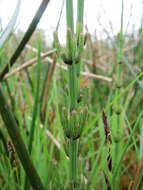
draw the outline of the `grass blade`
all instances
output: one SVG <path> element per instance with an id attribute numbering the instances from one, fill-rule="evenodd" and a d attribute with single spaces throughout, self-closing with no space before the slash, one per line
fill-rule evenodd
<path id="1" fill-rule="evenodd" d="M 21 2 L 21 0 L 18 0 L 18 2 L 15 9 L 14 13 L 9 22 L 7 26 L 0 36 L 0 49 L 1 49 L 11 33 L 12 33 L 14 27 L 16 23 L 20 8 Z"/>

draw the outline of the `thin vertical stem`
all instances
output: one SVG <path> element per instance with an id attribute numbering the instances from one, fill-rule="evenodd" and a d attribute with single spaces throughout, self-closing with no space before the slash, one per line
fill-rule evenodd
<path id="1" fill-rule="evenodd" d="M 40 56 L 41 52 L 41 39 L 39 42 L 38 53 L 38 57 L 37 72 L 37 83 L 35 95 L 34 107 L 33 112 L 32 120 L 30 130 L 30 134 L 28 148 L 30 155 L 32 151 L 32 145 L 34 137 L 35 125 L 36 118 L 38 110 L 39 102 L 40 82 L 40 75 L 41 59 L 41 54 Z"/>
<path id="2" fill-rule="evenodd" d="M 123 52 L 123 17 L 124 7 L 123 0 L 122 1 L 121 18 L 120 36 L 119 43 L 120 43 L 119 46 L 118 63 L 117 70 L 117 77 L 116 92 L 116 96 L 119 96 L 115 103 L 115 114 L 114 116 L 116 124 L 115 127 L 116 127 L 115 132 L 116 140 L 115 144 L 114 161 L 114 166 L 116 166 L 116 165 L 119 160 L 119 156 L 121 151 L 122 151 L 123 141 L 123 130 L 122 113 L 122 97 L 120 95 L 122 88 L 122 70 Z M 117 174 L 116 179 L 113 183 L 115 188 L 116 185 L 116 189 L 118 189 L 120 188 L 120 184 L 121 168 L 121 164 L 118 171 L 118 176 Z"/>
<path id="3" fill-rule="evenodd" d="M 73 11 L 73 0 L 66 0 L 66 10 L 67 24 L 67 28 L 70 28 L 73 33 L 74 31 L 74 23 L 73 16 L 74 18 Z"/>
<path id="4" fill-rule="evenodd" d="M 71 188 L 76 185 L 77 169 L 77 145 L 78 141 L 76 140 L 70 139 L 69 152 L 70 160 L 70 164 L 69 169 L 70 167 L 70 174 Z M 70 112 L 74 109 L 76 108 L 77 100 L 76 83 L 76 71 L 74 59 L 72 61 L 72 65 L 70 65 L 68 66 L 69 76 L 69 84 L 70 106 Z M 67 24 L 67 29 L 69 28 L 72 32 L 73 33 L 74 33 L 74 29 L 73 12 L 73 1 L 71 0 L 66 0 L 66 6 Z"/>
<path id="5" fill-rule="evenodd" d="M 72 184 L 70 185 L 74 186 L 76 185 L 77 175 L 77 155 L 78 147 L 77 140 L 75 140 L 71 139 L 70 141 L 69 150 L 70 160 L 71 158 L 70 163 L 70 174 L 71 182 Z"/>
<path id="6" fill-rule="evenodd" d="M 70 111 L 72 111 L 75 107 L 76 109 L 77 102 L 77 98 L 76 85 L 76 81 L 77 83 L 76 78 L 76 72 L 75 72 L 76 70 L 75 65 L 70 65 L 72 66 L 68 66 L 69 78 L 69 88 L 70 102 Z"/>
<path id="7" fill-rule="evenodd" d="M 78 45 L 79 43 L 80 34 L 83 32 L 83 25 L 84 11 L 84 0 L 77 0 L 77 16 L 76 29 L 77 43 Z M 79 62 L 76 66 L 76 69 L 77 77 L 81 76 L 80 75 L 80 71 L 81 67 L 80 69 L 81 65 L 80 67 L 81 63 L 81 61 L 79 58 Z M 78 92 L 80 88 L 79 82 L 78 85 Z M 77 48 L 79 48 L 78 46 Z"/>
<path id="8" fill-rule="evenodd" d="M 83 29 L 83 16 L 84 0 L 78 0 L 77 23 L 77 37 L 75 41 L 74 30 L 74 26 L 73 7 L 73 0 L 66 0 L 66 7 L 67 27 L 67 49 L 68 54 L 71 64 L 68 65 L 69 83 L 69 99 L 70 105 L 69 109 L 70 114 L 69 112 L 70 115 L 74 109 L 76 110 L 78 105 L 77 103 L 77 99 L 79 91 L 78 79 L 79 75 L 77 75 L 77 70 L 79 71 L 78 73 L 80 73 L 80 63 L 78 63 L 78 67 L 75 63 L 76 63 L 76 56 L 77 50 L 79 43 L 79 36 Z M 78 154 L 77 156 L 78 148 L 78 138 L 74 140 L 72 136 L 70 139 L 69 151 L 70 161 L 70 173 L 71 189 L 75 187 L 77 183 L 77 162 Z M 76 128 L 78 126 L 73 126 Z M 69 33 L 68 32 L 69 29 Z M 76 121 L 75 124 L 76 125 Z"/>
<path id="9" fill-rule="evenodd" d="M 76 106 L 77 99 L 76 92 L 76 70 L 74 60 L 73 61 L 72 65 L 70 65 L 68 66 L 69 76 L 69 86 L 70 102 L 70 110 L 74 109 Z M 73 34 L 74 32 L 74 25 L 73 16 L 74 18 L 73 13 L 73 1 L 71 0 L 66 0 L 66 7 L 67 23 L 67 29 L 69 28 L 72 32 Z"/>
<path id="10" fill-rule="evenodd" d="M 79 23 L 83 24 L 83 20 L 84 8 L 84 0 L 78 0 L 77 9 L 78 7 L 77 12 L 77 22 L 81 22 Z"/>
<path id="11" fill-rule="evenodd" d="M 121 83 L 121 78 L 122 64 L 121 64 L 123 60 L 123 15 L 124 7 L 123 0 L 122 0 L 122 4 L 121 19 L 121 23 L 120 34 L 120 38 L 119 42 L 120 40 L 119 54 L 119 61 L 118 64 L 119 62 L 118 67 L 118 81 L 120 85 Z"/>
<path id="12" fill-rule="evenodd" d="M 37 73 L 37 85 L 35 95 L 34 107 L 33 111 L 32 120 L 30 128 L 30 133 L 28 147 L 29 154 L 31 155 L 32 151 L 33 140 L 34 140 L 35 124 L 37 115 L 39 103 L 39 98 L 40 92 L 39 94 L 40 90 L 39 92 L 40 88 L 40 75 L 41 59 L 41 39 L 39 40 L 38 53 L 38 58 L 37 71 L 36 75 Z M 25 190 L 28 189 L 28 179 L 26 175 L 25 182 L 25 186 L 24 188 Z"/>

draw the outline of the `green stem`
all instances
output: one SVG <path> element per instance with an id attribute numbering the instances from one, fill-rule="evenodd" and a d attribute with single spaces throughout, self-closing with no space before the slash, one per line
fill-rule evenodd
<path id="1" fill-rule="evenodd" d="M 78 0 L 77 9 L 77 22 L 81 22 L 79 23 L 83 24 L 83 20 L 84 14 L 83 16 L 84 12 L 84 0 Z"/>
<path id="2" fill-rule="evenodd" d="M 67 23 L 67 27 L 68 29 L 69 27 L 74 34 L 74 28 L 73 13 L 73 0 L 66 0 L 66 13 Z"/>
<path id="3" fill-rule="evenodd" d="M 70 159 L 70 173 L 71 185 L 73 189 L 76 185 L 77 181 L 77 157 L 78 145 L 77 140 L 72 140 L 71 138 L 70 143 L 69 151 L 70 155 L 69 153 Z"/>
<path id="4" fill-rule="evenodd" d="M 36 119 L 38 111 L 39 102 L 40 82 L 40 73 L 41 57 L 41 38 L 40 38 L 38 46 L 38 55 L 37 60 L 38 58 L 37 71 L 37 81 L 36 79 L 37 85 L 35 94 L 35 98 L 33 111 L 32 120 L 30 128 L 30 133 L 28 147 L 29 154 L 31 155 L 32 151 L 32 146 L 34 138 L 35 126 Z M 26 175 L 25 181 L 25 185 L 24 189 L 27 190 L 28 188 L 28 179 Z"/>
<path id="5" fill-rule="evenodd" d="M 5 149 L 5 151 L 8 157 L 9 152 L 8 151 L 7 142 L 5 137 L 1 129 L 0 130 L 0 139 L 2 142 Z"/>
<path id="6" fill-rule="evenodd" d="M 37 115 L 39 103 L 40 87 L 40 76 L 41 60 L 41 39 L 39 40 L 38 49 L 38 56 L 37 60 L 38 58 L 37 71 L 37 76 L 36 83 L 37 81 L 35 96 L 34 104 L 33 113 L 31 125 L 30 130 L 30 134 L 28 148 L 30 155 L 32 151 L 32 145 L 34 137 L 35 125 Z"/>
<path id="7" fill-rule="evenodd" d="M 70 66 L 68 66 L 69 76 L 69 88 L 70 102 L 70 111 L 72 111 L 75 107 L 76 109 L 77 103 L 77 98 L 76 85 L 76 81 L 77 83 L 76 78 L 76 74 L 75 70 L 76 72 L 75 68 L 76 69 L 73 61 L 73 64 Z"/>
<path id="8" fill-rule="evenodd" d="M 77 7 L 78 5 L 77 14 L 77 32 L 76 30 L 77 40 L 76 38 L 77 43 L 75 47 L 74 40 L 74 38 L 72 42 L 71 41 L 67 41 L 67 49 L 69 53 L 70 51 L 70 59 L 72 56 L 72 64 L 70 65 L 68 65 L 69 83 L 69 100 L 70 104 L 69 111 L 71 115 L 72 110 L 76 110 L 78 105 L 77 102 L 78 95 L 80 90 L 80 86 L 78 82 L 78 78 L 80 73 L 80 61 L 76 66 L 76 56 L 79 40 L 79 36 L 80 34 L 83 30 L 83 16 L 84 4 L 84 0 L 78 0 L 77 3 L 78 1 Z M 77 182 L 77 162 L 78 154 L 77 156 L 78 148 L 78 139 L 74 140 L 71 137 L 70 142 L 69 148 L 70 162 L 70 173 L 71 189 L 72 189 L 76 186 Z M 70 29 L 72 33 L 73 36 L 74 34 L 74 25 L 73 6 L 73 0 L 66 0 L 66 9 L 67 25 L 67 29 Z M 73 126 L 76 127 L 78 126 Z"/>
<path id="9" fill-rule="evenodd" d="M 84 10 L 84 0 L 77 0 L 77 15 L 76 30 L 77 43 L 78 42 L 77 44 L 79 44 L 79 39 L 80 35 L 83 31 L 83 26 Z M 79 63 L 77 64 L 76 65 L 76 69 L 77 77 L 78 79 L 80 75 L 81 65 L 81 59 L 79 59 Z M 80 89 L 80 85 L 78 81 L 77 88 L 78 94 L 79 96 Z M 78 46 L 77 48 L 79 48 Z"/>
<path id="10" fill-rule="evenodd" d="M 74 109 L 76 108 L 77 104 L 77 99 L 76 78 L 76 69 L 74 60 L 72 60 L 72 65 L 70 65 L 68 66 L 69 76 L 69 86 L 70 104 L 70 112 Z M 77 174 L 77 150 L 78 152 L 77 140 L 70 139 L 69 151 L 70 155 L 70 175 L 71 189 L 75 186 L 76 182 Z M 70 28 L 72 32 L 73 33 L 74 33 L 74 29 L 73 12 L 73 1 L 71 0 L 66 0 L 66 6 L 67 24 L 67 29 Z"/>

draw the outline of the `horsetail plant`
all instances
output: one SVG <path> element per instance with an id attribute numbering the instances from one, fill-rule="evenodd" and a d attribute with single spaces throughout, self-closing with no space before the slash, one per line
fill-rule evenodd
<path id="1" fill-rule="evenodd" d="M 123 0 L 122 1 L 121 18 L 120 36 L 119 39 L 119 50 L 118 59 L 117 74 L 116 91 L 116 96 L 119 96 L 119 97 L 115 102 L 114 106 L 113 123 L 113 130 L 115 146 L 114 149 L 114 161 L 113 166 L 115 170 L 115 168 L 119 158 L 120 152 L 122 152 L 123 138 L 123 129 L 122 112 L 122 98 L 120 95 L 122 86 L 122 71 L 123 53 L 123 13 L 124 9 L 123 5 Z M 114 179 L 113 184 L 116 184 L 116 189 L 119 189 L 120 187 L 121 168 L 121 167 L 121 164 L 118 172 L 117 181 L 115 180 Z M 113 186 L 114 188 L 114 185 Z"/>
<path id="2" fill-rule="evenodd" d="M 82 0 L 78 0 L 77 9 L 77 17 L 76 30 L 77 46 L 78 48 L 77 49 L 78 53 L 77 51 L 78 62 L 79 62 L 77 66 L 78 67 L 77 72 L 77 76 L 79 76 L 80 72 L 81 55 L 81 54 L 83 50 L 84 44 L 83 28 L 83 24 L 84 10 L 84 1 Z"/>
<path id="3" fill-rule="evenodd" d="M 67 64 L 68 70 L 68 92 L 69 100 L 68 98 L 69 103 L 67 107 L 63 107 L 61 113 L 61 121 L 66 137 L 69 138 L 69 155 L 70 161 L 69 165 L 70 175 L 70 189 L 76 188 L 77 184 L 78 184 L 77 175 L 77 167 L 78 147 L 78 140 L 81 135 L 84 126 L 87 118 L 87 109 L 86 107 L 82 108 L 83 107 L 83 103 L 79 101 L 78 102 L 80 92 L 79 83 L 78 79 L 80 74 L 80 67 L 81 57 L 83 50 L 85 39 L 85 37 L 82 32 L 83 32 L 83 18 L 84 4 L 84 0 L 78 0 L 78 11 L 76 30 L 76 35 L 74 32 L 74 26 L 73 5 L 73 1 L 71 0 L 66 0 L 66 10 L 67 28 L 66 49 L 64 53 L 61 51 L 61 47 L 56 33 L 54 33 L 54 43 L 57 49 L 58 55 L 61 56 L 65 64 Z"/>

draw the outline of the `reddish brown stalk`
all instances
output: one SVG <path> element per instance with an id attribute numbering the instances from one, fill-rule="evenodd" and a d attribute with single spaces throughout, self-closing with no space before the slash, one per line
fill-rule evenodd
<path id="1" fill-rule="evenodd" d="M 140 178 L 140 174 L 142 173 L 143 167 L 143 156 L 142 158 L 139 165 L 137 170 L 135 179 L 134 184 L 132 190 L 136 190 L 137 184 L 138 186 L 138 181 Z M 143 180 L 141 180 L 141 182 L 139 182 L 142 183 Z M 141 184 L 140 184 L 140 185 L 141 188 Z M 142 178 L 143 178 L 143 177 L 142 176 Z M 139 189 L 140 189 L 140 188 L 139 187 Z"/>
<path id="2" fill-rule="evenodd" d="M 4 186 L 5 182 L 4 184 L 4 178 L 1 174 L 0 172 L 0 183 L 2 186 L 3 188 Z"/>
<path id="3" fill-rule="evenodd" d="M 8 151 L 10 156 L 11 162 L 13 168 L 17 168 L 18 176 L 19 178 L 20 176 L 20 168 L 19 163 L 16 156 L 16 151 L 15 153 L 14 147 L 11 141 L 8 141 L 8 145 L 7 145 L 8 147 Z M 15 175 L 16 177 L 16 174 Z"/>
<path id="4" fill-rule="evenodd" d="M 103 121 L 105 134 L 106 144 L 108 148 L 108 155 L 107 159 L 108 167 L 109 171 L 112 172 L 112 163 L 111 150 L 111 146 L 112 142 L 111 137 L 110 129 L 108 125 L 106 113 L 105 112 L 103 108 L 102 115 L 102 119 Z M 108 178 L 104 170 L 104 175 L 107 187 L 108 190 L 112 190 L 111 189 Z"/>
<path id="5" fill-rule="evenodd" d="M 104 177 L 106 182 L 107 188 L 107 190 L 111 190 L 110 184 L 107 176 L 105 173 L 106 172 L 102 172 L 104 173 Z"/>
<path id="6" fill-rule="evenodd" d="M 104 111 L 104 110 L 103 108 L 102 114 L 102 118 L 104 126 L 105 133 L 106 141 L 106 142 L 109 141 L 111 145 L 112 142 L 111 137 L 110 129 L 107 122 L 107 117 Z"/>
<path id="7" fill-rule="evenodd" d="M 50 86 L 52 79 L 56 64 L 57 60 L 57 55 L 55 55 L 53 61 L 53 62 L 50 68 L 47 81 L 46 83 L 46 87 L 44 97 L 43 108 L 42 115 L 44 119 L 45 117 L 47 105 L 47 103 L 49 92 Z"/>
<path id="8" fill-rule="evenodd" d="M 112 161 L 111 154 L 111 150 L 110 146 L 112 142 L 111 137 L 110 129 L 107 122 L 107 117 L 103 109 L 102 116 L 104 127 L 105 132 L 106 142 L 108 146 L 108 155 L 107 159 L 108 163 L 108 168 L 111 173 L 112 170 Z M 109 145 L 108 143 L 109 141 Z"/>
<path id="9" fill-rule="evenodd" d="M 25 101 L 21 108 L 22 115 L 23 121 L 23 127 L 28 137 L 29 133 L 29 132 L 26 126 L 26 119 L 25 115 L 27 107 L 26 108 L 26 103 Z"/>

